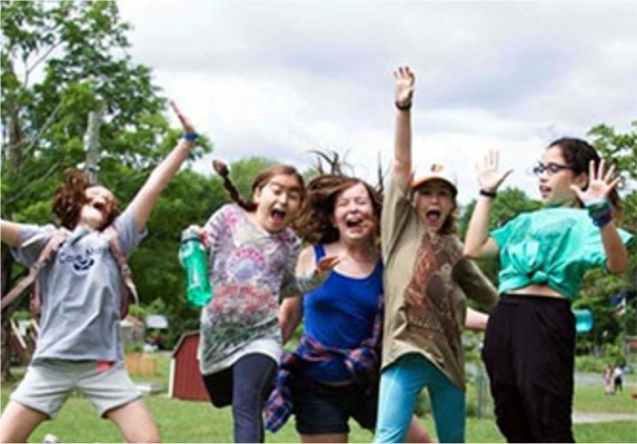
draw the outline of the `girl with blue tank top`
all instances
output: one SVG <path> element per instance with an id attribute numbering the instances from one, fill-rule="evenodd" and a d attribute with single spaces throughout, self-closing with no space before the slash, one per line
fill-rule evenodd
<path id="1" fill-rule="evenodd" d="M 383 309 L 383 269 L 379 251 L 379 237 L 380 199 L 372 187 L 360 180 L 340 175 L 321 175 L 309 184 L 307 201 L 298 220 L 297 228 L 303 238 L 311 244 L 301 252 L 296 273 L 304 273 L 325 256 L 339 256 L 339 261 L 332 273 L 320 287 L 304 295 L 303 299 L 294 298 L 284 301 L 281 312 L 283 335 L 286 342 L 304 315 L 304 331 L 295 352 L 284 354 L 276 388 L 271 395 L 266 408 L 266 425 L 270 431 L 277 431 L 294 411 L 297 427 L 302 442 L 347 442 L 349 430 L 348 421 L 353 418 L 364 428 L 374 431 L 376 424 L 378 396 L 379 359 Z M 428 432 L 414 419 L 409 436 L 409 442 L 432 442 Z"/>
<path id="2" fill-rule="evenodd" d="M 581 139 L 563 138 L 551 143 L 534 171 L 539 179 L 539 189 L 545 208 L 534 212 L 521 214 L 497 230 L 488 233 L 489 216 L 498 187 L 512 171 L 498 172 L 498 155 L 495 151 L 488 155 L 477 175 L 481 190 L 466 236 L 465 255 L 474 258 L 497 256 L 501 264 L 499 291 L 501 299 L 490 317 L 483 352 L 495 405 L 496 421 L 500 430 L 509 442 L 574 442 L 571 422 L 574 382 L 575 320 L 569 305 L 576 298 L 582 284 L 585 271 L 593 267 L 603 267 L 618 275 L 626 270 L 628 263 L 627 245 L 633 236 L 618 228 L 614 221 L 621 210 L 618 194 L 615 188 L 620 179 L 614 176 L 615 168 L 606 169 L 605 164 L 591 145 Z"/>
<path id="3" fill-rule="evenodd" d="M 370 275 L 361 277 L 351 277 L 335 270 L 322 286 L 306 295 L 303 301 L 303 311 L 305 315 L 304 334 L 326 347 L 333 348 L 354 349 L 372 334 L 374 318 L 379 310 L 379 302 L 382 296 L 382 262 L 378 260 Z M 340 383 L 353 381 L 352 375 L 341 358 L 307 363 L 303 369 L 306 376 L 317 381 Z M 313 245 L 316 262 L 325 256 L 325 245 Z"/>

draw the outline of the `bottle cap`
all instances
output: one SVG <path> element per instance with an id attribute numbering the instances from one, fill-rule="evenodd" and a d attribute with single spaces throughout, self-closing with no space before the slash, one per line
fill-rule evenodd
<path id="1" fill-rule="evenodd" d="M 190 227 L 182 231 L 181 237 L 181 241 L 183 242 L 193 240 L 193 239 L 200 240 L 199 234 L 197 230 L 197 229 Z"/>

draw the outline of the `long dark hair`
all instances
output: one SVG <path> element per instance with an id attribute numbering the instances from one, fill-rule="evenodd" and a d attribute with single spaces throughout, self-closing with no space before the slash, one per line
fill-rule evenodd
<path id="1" fill-rule="evenodd" d="M 593 159 L 596 172 L 599 167 L 601 158 L 593 146 L 580 138 L 564 137 L 550 143 L 547 149 L 555 147 L 559 148 L 567 164 L 576 176 L 583 173 L 588 176 L 589 172 L 589 164 Z M 616 188 L 613 188 L 609 196 L 610 202 L 618 217 L 622 212 L 622 206 L 620 197 Z M 584 186 L 583 190 L 588 189 L 588 183 Z M 583 206 L 582 201 L 579 206 Z M 590 177 L 587 179 L 590 181 Z"/>

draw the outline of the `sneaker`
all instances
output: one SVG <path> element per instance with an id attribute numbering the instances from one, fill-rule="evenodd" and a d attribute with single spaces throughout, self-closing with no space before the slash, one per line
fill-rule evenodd
<path id="1" fill-rule="evenodd" d="M 44 443 L 61 443 L 61 442 L 58 437 L 52 434 L 47 434 L 43 439 L 41 442 Z"/>

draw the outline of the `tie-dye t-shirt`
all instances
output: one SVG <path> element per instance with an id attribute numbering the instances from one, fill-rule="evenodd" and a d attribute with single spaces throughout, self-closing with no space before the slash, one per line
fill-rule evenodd
<path id="1" fill-rule="evenodd" d="M 289 228 L 277 233 L 269 233 L 249 220 L 245 211 L 235 204 L 229 204 L 216 211 L 204 227 L 210 244 L 210 280 L 212 288 L 212 300 L 203 308 L 201 316 L 200 359 L 200 370 L 203 375 L 215 373 L 231 366 L 240 358 L 250 353 L 261 353 L 269 356 L 278 362 L 281 354 L 281 336 L 278 320 L 279 303 L 283 297 L 301 295 L 310 287 L 320 283 L 315 279 L 296 281 L 295 270 L 301 242 Z"/>

